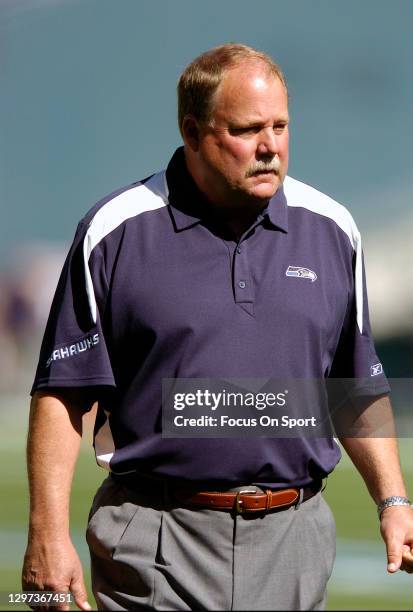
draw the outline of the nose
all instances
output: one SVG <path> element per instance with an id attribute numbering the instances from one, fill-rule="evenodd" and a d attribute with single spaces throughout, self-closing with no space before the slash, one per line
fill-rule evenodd
<path id="1" fill-rule="evenodd" d="M 269 126 L 262 129 L 259 134 L 258 147 L 257 147 L 259 155 L 268 156 L 274 156 L 278 151 L 278 146 L 277 137 L 272 127 Z"/>

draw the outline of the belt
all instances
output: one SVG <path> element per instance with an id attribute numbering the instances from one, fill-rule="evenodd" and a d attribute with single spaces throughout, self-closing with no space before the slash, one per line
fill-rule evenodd
<path id="1" fill-rule="evenodd" d="M 234 511 L 241 514 L 246 513 L 262 512 L 289 507 L 296 503 L 300 503 L 309 499 L 318 493 L 321 489 L 321 481 L 302 488 L 291 488 L 274 491 L 268 489 L 263 493 L 252 490 L 246 487 L 236 492 L 201 492 L 192 490 L 178 489 L 173 492 L 176 499 L 185 505 L 221 510 Z"/>

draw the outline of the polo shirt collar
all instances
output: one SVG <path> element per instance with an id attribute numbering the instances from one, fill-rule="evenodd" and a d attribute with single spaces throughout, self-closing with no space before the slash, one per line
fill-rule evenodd
<path id="1" fill-rule="evenodd" d="M 168 184 L 170 209 L 175 226 L 178 231 L 192 226 L 200 222 L 202 218 L 206 215 L 210 206 L 206 198 L 198 188 L 187 169 L 183 146 L 176 150 L 169 163 L 166 170 L 166 179 Z"/>
<path id="2" fill-rule="evenodd" d="M 183 147 L 178 147 L 171 159 L 166 170 L 166 179 L 168 184 L 170 209 L 174 224 L 178 231 L 194 226 L 204 219 L 210 217 L 211 211 L 211 206 L 207 199 L 198 188 L 188 170 L 186 165 Z M 282 185 L 267 205 L 261 216 L 267 216 L 272 225 L 286 232 L 288 231 L 288 208 Z"/>
<path id="3" fill-rule="evenodd" d="M 263 214 L 267 213 L 271 224 L 278 228 L 287 233 L 288 231 L 288 211 L 287 200 L 284 191 L 283 185 L 281 185 L 275 194 L 271 199 L 268 204 L 268 205 Z"/>

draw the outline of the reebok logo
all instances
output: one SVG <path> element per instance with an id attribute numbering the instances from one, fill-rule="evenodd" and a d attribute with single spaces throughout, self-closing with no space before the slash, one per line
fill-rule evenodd
<path id="1" fill-rule="evenodd" d="M 381 362 L 371 366 L 370 370 L 371 372 L 371 376 L 375 376 L 383 373 L 383 370 Z"/>

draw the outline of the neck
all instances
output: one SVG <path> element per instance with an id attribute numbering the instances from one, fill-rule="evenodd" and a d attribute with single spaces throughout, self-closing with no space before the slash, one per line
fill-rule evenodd
<path id="1" fill-rule="evenodd" d="M 217 219 L 219 219 L 220 223 L 228 229 L 231 235 L 232 235 L 238 240 L 253 224 L 259 215 L 265 207 L 264 205 L 263 207 L 254 209 L 242 207 L 235 209 L 225 210 L 215 207 L 214 209 Z"/>
<path id="2" fill-rule="evenodd" d="M 265 209 L 268 204 L 269 200 L 259 200 L 251 198 L 241 193 L 226 194 L 225 198 L 219 196 L 219 194 L 209 188 L 207 181 L 203 180 L 196 162 L 190 154 L 186 151 L 185 157 L 187 169 L 192 178 L 199 190 L 204 196 L 208 202 L 216 217 L 222 224 L 228 228 L 231 233 L 239 237 L 253 224 L 259 214 Z"/>

